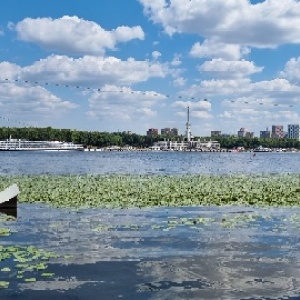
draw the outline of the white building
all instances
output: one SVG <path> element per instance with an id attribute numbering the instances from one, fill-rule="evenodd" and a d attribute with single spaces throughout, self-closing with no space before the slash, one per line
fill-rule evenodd
<path id="1" fill-rule="evenodd" d="M 299 124 L 289 124 L 288 127 L 288 138 L 293 139 L 298 139 L 299 141 L 300 137 L 300 129 Z"/>

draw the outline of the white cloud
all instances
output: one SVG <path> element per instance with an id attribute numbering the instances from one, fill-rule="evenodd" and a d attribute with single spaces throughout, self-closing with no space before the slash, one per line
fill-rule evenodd
<path id="1" fill-rule="evenodd" d="M 266 129 L 261 127 L 261 123 L 272 125 L 276 123 L 280 124 L 285 123 L 292 123 L 294 122 L 299 123 L 299 117 L 300 117 L 298 113 L 291 110 L 283 110 L 275 111 L 262 109 L 244 108 L 238 108 L 240 109 L 227 110 L 217 116 L 222 121 L 231 121 L 242 126 L 247 125 L 251 132 L 254 128 L 258 131 Z"/>
<path id="2" fill-rule="evenodd" d="M 181 55 L 177 54 L 175 54 L 173 60 L 171 61 L 171 65 L 175 67 L 181 65 L 182 63 L 181 59 Z"/>
<path id="3" fill-rule="evenodd" d="M 131 59 L 124 61 L 114 57 L 105 57 L 86 56 L 76 59 L 70 57 L 54 55 L 36 62 L 28 67 L 24 67 L 21 74 L 22 78 L 29 80 L 36 80 L 50 82 L 56 82 L 68 84 L 92 84 L 100 87 L 104 84 L 131 84 L 139 82 L 143 82 L 155 77 L 164 78 L 169 72 L 168 66 L 158 62 L 138 61 Z"/>
<path id="4" fill-rule="evenodd" d="M 198 95 L 205 95 L 206 98 L 225 98 L 231 97 L 235 98 L 246 97 L 252 97 L 257 99 L 271 97 L 279 100 L 284 101 L 298 97 L 300 91 L 300 87 L 292 84 L 285 79 L 276 78 L 272 80 L 253 82 L 248 78 L 232 78 L 228 79 L 220 79 L 204 80 L 197 84 L 193 84 L 186 90 L 182 94 L 189 97 L 198 97 Z"/>
<path id="5" fill-rule="evenodd" d="M 144 32 L 140 26 L 130 27 L 122 26 L 110 31 L 105 30 L 101 26 L 94 22 L 81 19 L 76 16 L 64 16 L 60 19 L 44 18 L 36 18 L 38 19 L 27 18 L 17 23 L 14 27 L 18 34 L 18 36 L 21 40 L 34 43 L 42 47 L 52 51 L 57 51 L 65 53 L 72 53 L 96 55 L 103 55 L 106 49 L 114 49 L 117 43 L 122 42 L 127 42 L 133 39 L 144 40 Z"/>
<path id="6" fill-rule="evenodd" d="M 176 101 L 171 105 L 174 107 L 182 108 L 187 109 L 188 105 L 190 107 L 191 111 L 196 110 L 202 109 L 209 110 L 211 109 L 211 103 L 208 101 L 200 101 L 196 102 L 192 101 Z"/>
<path id="7" fill-rule="evenodd" d="M 157 113 L 158 112 L 151 110 L 153 109 L 147 108 L 144 107 L 144 108 L 137 109 L 137 113 L 141 114 L 145 116 L 151 117 L 156 115 Z"/>
<path id="8" fill-rule="evenodd" d="M 270 0 L 255 4 L 251 4 L 251 2 L 246 0 L 228 0 L 224 1 L 220 0 L 194 0 L 188 1 L 172 0 L 168 1 L 162 0 L 139 0 L 144 7 L 144 11 L 151 19 L 155 23 L 161 24 L 166 32 L 171 35 L 175 33 L 195 33 L 206 38 L 214 38 L 216 41 L 228 44 L 235 44 L 254 47 L 275 47 L 282 44 L 293 43 L 300 43 L 300 2 L 296 0 Z"/>
<path id="9" fill-rule="evenodd" d="M 239 60 L 250 53 L 250 49 L 248 47 L 244 47 L 236 44 L 228 44 L 221 42 L 219 42 L 213 39 L 207 39 L 201 44 L 198 42 L 193 45 L 191 51 L 190 49 L 190 54 L 192 57 L 201 58 L 205 57 L 208 58 L 221 58 L 225 60 Z"/>
<path id="10" fill-rule="evenodd" d="M 284 69 L 280 74 L 285 78 L 295 83 L 300 84 L 300 57 L 296 58 L 291 58 L 286 64 Z"/>
<path id="11" fill-rule="evenodd" d="M 1 111 L 7 113 L 15 112 L 14 118 L 17 115 L 22 116 L 36 112 L 41 116 L 47 117 L 59 114 L 65 112 L 69 110 L 77 107 L 77 105 L 73 103 L 68 101 L 64 101 L 58 97 L 52 94 L 47 90 L 39 86 L 33 86 L 23 85 L 12 83 L 6 83 L 0 85 L 0 101 Z"/>
<path id="12" fill-rule="evenodd" d="M 286 99 L 298 97 L 300 91 L 300 87 L 296 85 L 293 84 L 287 80 L 282 78 L 275 78 L 275 79 L 267 81 L 262 81 L 256 82 L 251 84 L 251 88 L 253 92 L 254 92 L 262 97 L 271 96 L 274 98 L 278 98 L 279 100 L 283 100 L 285 101 Z"/>
<path id="13" fill-rule="evenodd" d="M 232 119 L 233 117 L 233 116 L 232 112 L 228 111 L 224 111 L 223 113 L 218 116 L 219 118 L 226 119 Z"/>
<path id="14" fill-rule="evenodd" d="M 199 68 L 200 71 L 203 72 L 209 73 L 213 75 L 213 77 L 220 78 L 236 78 L 245 77 L 255 73 L 261 72 L 263 69 L 263 67 L 259 67 L 255 66 L 253 62 L 243 60 L 239 61 L 225 61 L 221 59 L 212 59 L 214 60 L 204 62 Z"/>
<path id="15" fill-rule="evenodd" d="M 161 56 L 161 53 L 158 51 L 153 51 L 152 53 L 152 57 L 155 61 L 156 60 Z"/>
<path id="16" fill-rule="evenodd" d="M 192 111 L 191 114 L 192 117 L 202 119 L 211 119 L 213 118 L 212 114 L 211 114 L 206 111 Z"/>
<path id="17" fill-rule="evenodd" d="M 130 41 L 134 39 L 144 40 L 145 36 L 143 31 L 141 27 L 139 26 L 130 27 L 124 26 L 119 26 L 121 27 L 117 27 L 114 31 L 111 32 L 113 40 L 116 42 L 114 43 L 121 42 L 126 42 Z"/>
<path id="18" fill-rule="evenodd" d="M 173 82 L 174 86 L 179 87 L 181 87 L 185 85 L 186 83 L 186 79 L 183 78 L 183 77 L 180 77 L 176 78 Z"/>
<path id="19" fill-rule="evenodd" d="M 15 64 L 4 61 L 5 62 L 0 62 L 0 69 L 1 79 L 15 79 L 21 71 L 22 68 L 19 66 Z"/>
<path id="20" fill-rule="evenodd" d="M 191 85 L 189 89 L 184 93 L 192 97 L 198 97 L 198 95 L 205 95 L 206 98 L 215 97 L 237 93 L 237 94 L 251 92 L 251 80 L 247 78 L 237 78 L 235 79 L 227 79 L 229 80 L 221 79 L 204 80 L 197 84 Z"/>
<path id="21" fill-rule="evenodd" d="M 150 91 L 145 92 L 135 91 L 127 87 L 121 87 L 113 85 L 108 85 L 103 87 L 103 90 L 111 91 L 109 93 L 101 92 L 94 92 L 89 99 L 89 108 L 88 115 L 94 118 L 108 119 L 117 121 L 120 120 L 126 120 L 130 121 L 143 120 L 143 118 L 156 116 L 157 112 L 152 108 L 158 103 L 168 98 L 166 96 Z"/>

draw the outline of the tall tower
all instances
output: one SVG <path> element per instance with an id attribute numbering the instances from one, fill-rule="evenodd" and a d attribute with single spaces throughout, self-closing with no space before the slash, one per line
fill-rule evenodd
<path id="1" fill-rule="evenodd" d="M 190 116 L 189 107 L 188 105 L 187 111 L 187 115 L 186 130 L 186 134 L 187 142 L 190 143 L 191 139 L 191 129 Z"/>

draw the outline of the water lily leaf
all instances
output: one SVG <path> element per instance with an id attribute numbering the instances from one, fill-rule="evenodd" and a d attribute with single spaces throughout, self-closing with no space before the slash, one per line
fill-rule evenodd
<path id="1" fill-rule="evenodd" d="M 0 281 L 0 289 L 3 288 L 1 289 L 5 288 L 8 288 L 9 286 L 9 282 L 4 281 Z"/>
<path id="2" fill-rule="evenodd" d="M 3 272 L 9 272 L 12 270 L 10 268 L 6 267 L 5 267 L 0 270 Z"/>
<path id="3" fill-rule="evenodd" d="M 36 278 L 32 277 L 31 278 L 27 278 L 23 281 L 28 282 L 35 282 L 36 280 Z"/>
<path id="4" fill-rule="evenodd" d="M 56 274 L 54 273 L 42 273 L 41 276 L 46 277 L 52 277 Z"/>

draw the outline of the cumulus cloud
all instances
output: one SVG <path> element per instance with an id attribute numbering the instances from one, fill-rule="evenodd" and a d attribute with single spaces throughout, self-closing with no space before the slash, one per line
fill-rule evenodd
<path id="1" fill-rule="evenodd" d="M 186 79 L 182 77 L 180 77 L 176 78 L 173 82 L 174 86 L 179 87 L 181 87 L 185 85 L 186 83 Z"/>
<path id="2" fill-rule="evenodd" d="M 38 19 L 27 18 L 17 23 L 14 28 L 18 34 L 19 39 L 27 42 L 31 42 L 52 51 L 58 51 L 64 53 L 71 53 L 99 55 L 103 55 L 106 49 L 114 49 L 117 43 L 122 42 L 127 42 L 134 39 L 144 40 L 144 32 L 140 26 L 130 27 L 124 26 L 118 27 L 112 31 L 104 30 L 101 26 L 94 22 L 81 19 L 76 16 L 64 16 L 58 19 L 46 18 L 36 18 Z"/>
<path id="3" fill-rule="evenodd" d="M 161 53 L 158 51 L 153 51 L 152 53 L 152 57 L 155 61 L 156 60 L 161 56 Z"/>
<path id="4" fill-rule="evenodd" d="M 192 111 L 191 114 L 192 117 L 202 119 L 211 119 L 213 118 L 212 114 L 211 114 L 206 111 Z"/>
<path id="5" fill-rule="evenodd" d="M 227 110 L 217 116 L 222 121 L 231 121 L 242 126 L 247 122 L 247 126 L 251 126 L 251 132 L 254 128 L 259 131 L 266 129 L 261 127 L 262 119 L 265 124 L 269 124 L 280 123 L 280 124 L 284 123 L 288 123 L 290 124 L 294 122 L 298 123 L 299 117 L 300 117 L 298 113 L 291 110 L 282 110 L 276 111 L 261 109 L 260 110 L 251 108 L 241 108 L 229 111 Z"/>
<path id="6" fill-rule="evenodd" d="M 245 77 L 255 73 L 261 72 L 263 69 L 263 67 L 258 67 L 252 62 L 243 60 L 239 61 L 227 61 L 220 59 L 212 59 L 214 60 L 204 62 L 199 68 L 200 72 L 205 72 L 213 75 L 214 78 L 226 78 Z"/>
<path id="7" fill-rule="evenodd" d="M 171 65 L 175 67 L 176 67 L 182 64 L 181 57 L 179 54 L 175 54 L 172 61 L 171 60 Z"/>
<path id="8" fill-rule="evenodd" d="M 104 57 L 86 56 L 76 59 L 66 56 L 53 55 L 43 59 L 42 59 L 29 66 L 23 68 L 22 70 L 21 77 L 30 80 L 36 80 L 54 82 L 78 84 L 97 84 L 98 87 L 104 84 L 131 84 L 139 82 L 143 82 L 155 77 L 164 78 L 169 72 L 168 66 L 157 62 L 141 61 L 137 61 L 133 59 L 129 59 L 124 61 L 114 57 Z"/>
<path id="9" fill-rule="evenodd" d="M 13 63 L 12 63 L 5 61 L 4 62 L 0 62 L 0 69 L 1 79 L 15 79 L 20 73 L 22 69 L 21 67 Z"/>
<path id="10" fill-rule="evenodd" d="M 152 110 L 153 109 L 147 108 L 144 107 L 144 108 L 137 109 L 137 113 L 141 114 L 145 116 L 150 116 L 148 117 L 154 116 L 158 113 L 157 112 Z"/>
<path id="11" fill-rule="evenodd" d="M 209 99 L 210 97 L 219 98 L 217 97 L 226 98 L 232 95 L 234 98 L 245 97 L 255 97 L 259 99 L 263 97 L 271 97 L 286 101 L 288 99 L 298 97 L 300 91 L 300 87 L 291 83 L 287 79 L 276 78 L 272 80 L 267 80 L 263 81 L 253 82 L 248 78 L 241 78 L 237 78 L 204 80 L 197 84 L 192 84 L 189 88 L 182 92 L 183 95 L 191 97 L 198 97 L 198 95 L 205 95 Z"/>
<path id="12" fill-rule="evenodd" d="M 280 74 L 285 78 L 292 82 L 297 83 L 295 84 L 300 84 L 300 57 L 296 58 L 291 58 L 286 64 L 284 69 Z"/>
<path id="13" fill-rule="evenodd" d="M 247 0 L 211 0 L 213 1 L 201 0 L 183 1 L 173 0 L 169 1 L 163 0 L 139 0 L 144 8 L 144 13 L 149 16 L 154 23 L 161 24 L 166 32 L 170 35 L 177 33 L 195 33 L 206 38 L 214 38 L 215 41 L 228 44 L 236 44 L 246 46 L 262 48 L 269 47 L 277 47 L 278 45 L 290 43 L 300 43 L 300 2 L 296 0 L 269 0 L 254 4 Z"/>
<path id="14" fill-rule="evenodd" d="M 153 107 L 160 102 L 167 99 L 167 96 L 150 91 L 145 92 L 132 90 L 131 88 L 112 85 L 107 85 L 103 87 L 103 91 L 109 91 L 109 93 L 103 92 L 94 92 L 89 99 L 89 110 L 86 115 L 94 118 L 98 118 L 118 120 L 141 120 L 144 118 L 156 116 L 157 112 Z"/>
<path id="15" fill-rule="evenodd" d="M 203 80 L 198 84 L 194 84 L 190 86 L 188 90 L 185 91 L 185 94 L 195 98 L 199 95 L 206 95 L 206 97 L 217 96 L 229 95 L 235 93 L 246 93 L 251 91 L 251 80 L 248 78 L 237 78 L 235 79 L 221 79 Z"/>
<path id="16" fill-rule="evenodd" d="M 200 101 L 196 102 L 190 101 L 176 101 L 171 105 L 174 107 L 178 108 L 182 108 L 187 109 L 188 105 L 189 106 L 191 110 L 197 110 L 201 109 L 210 110 L 211 108 L 211 103 L 208 101 Z"/>
<path id="17" fill-rule="evenodd" d="M 202 44 L 198 42 L 193 45 L 190 51 L 190 56 L 198 58 L 221 58 L 225 60 L 239 60 L 250 53 L 250 49 L 248 47 L 244 47 L 236 44 L 228 44 L 221 42 L 219 42 L 214 39 L 206 39 Z"/>
<path id="18" fill-rule="evenodd" d="M 262 81 L 256 82 L 251 84 L 251 91 L 260 97 L 267 97 L 269 96 L 285 102 L 290 99 L 293 99 L 298 98 L 300 91 L 300 87 L 296 85 L 295 85 L 287 80 L 282 78 L 274 78 L 276 79 L 266 81 Z"/>
<path id="19" fill-rule="evenodd" d="M 36 62 L 31 65 L 23 67 L 7 62 L 0 62 L 0 69 L 2 80 L 6 78 L 11 79 L 1 85 L 0 98 L 0 104 L 2 111 L 6 108 L 8 109 L 4 111 L 23 111 L 38 112 L 40 115 L 48 113 L 63 112 L 76 107 L 76 105 L 68 101 L 64 101 L 43 87 L 39 86 L 39 83 L 52 83 L 53 85 L 84 86 L 91 87 L 95 86 L 95 89 L 79 90 L 84 98 L 88 100 L 89 105 L 88 116 L 96 118 L 118 120 L 129 120 L 134 121 L 156 116 L 157 113 L 156 104 L 160 105 L 161 100 L 167 99 L 167 96 L 151 91 L 139 91 L 133 90 L 129 87 L 124 87 L 117 85 L 121 83 L 128 86 L 140 82 L 156 77 L 162 78 L 169 74 L 169 70 L 168 66 L 157 62 L 143 61 L 137 61 L 130 59 L 123 61 L 113 57 L 105 57 L 86 56 L 76 59 L 65 56 L 53 55 Z M 11 86 L 11 81 L 15 79 L 20 81 L 16 84 Z M 36 82 L 34 86 L 31 86 L 30 82 Z"/>
<path id="20" fill-rule="evenodd" d="M 205 119 L 210 120 L 208 119 L 213 119 L 213 115 L 206 111 L 191 111 L 191 116 L 194 118 L 201 119 Z M 177 115 L 181 117 L 186 117 L 186 112 L 180 111 L 181 112 L 177 112 Z M 193 127 L 194 129 L 194 126 Z"/>
<path id="21" fill-rule="evenodd" d="M 54 115 L 58 113 L 62 113 L 66 111 L 77 107 L 77 105 L 73 103 L 68 101 L 64 101 L 58 97 L 54 95 L 44 88 L 38 86 L 18 85 L 14 83 L 6 83 L 0 85 L 0 101 L 1 111 L 10 113 L 12 112 L 23 115 L 23 114 L 36 112 L 44 116 Z"/>

